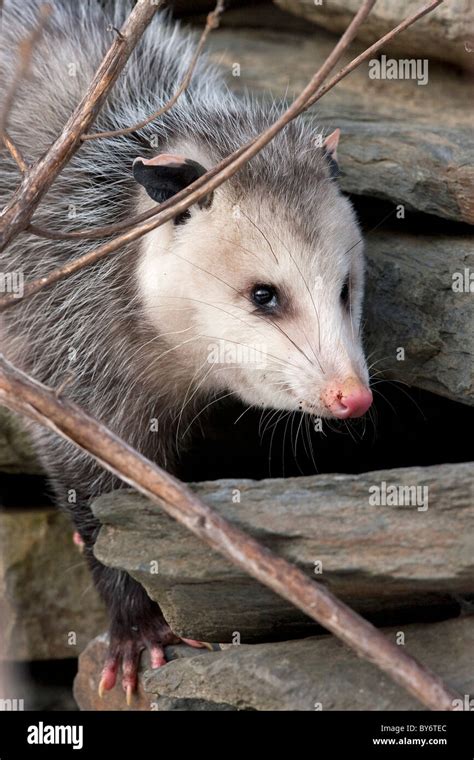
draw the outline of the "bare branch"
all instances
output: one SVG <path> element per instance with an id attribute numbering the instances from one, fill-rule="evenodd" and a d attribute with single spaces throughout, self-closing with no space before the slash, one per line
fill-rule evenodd
<path id="1" fill-rule="evenodd" d="M 201 187 L 221 170 L 226 168 L 248 148 L 254 145 L 258 138 L 254 138 L 203 175 L 194 183 L 167 201 L 123 222 L 90 229 L 79 230 L 68 232 L 51 231 L 34 224 L 29 224 L 26 230 L 32 234 L 52 240 L 85 239 L 100 239 L 132 227 L 158 214 L 183 198 L 187 197 L 192 191 Z M 433 0 L 410 16 L 351 61 L 313 95 L 309 99 L 305 106 L 300 113 L 306 110 L 362 63 L 369 58 L 388 42 L 418 20 L 435 9 L 445 0 Z M 208 190 L 204 188 L 203 195 L 199 199 L 207 194 Z M 0 307 L 2 302 L 0 298 Z"/>
<path id="2" fill-rule="evenodd" d="M 121 30 L 121 35 L 116 37 L 92 81 L 84 97 L 71 116 L 60 135 L 47 152 L 24 174 L 22 182 L 0 217 L 0 250 L 4 249 L 15 236 L 26 227 L 41 199 L 61 170 L 81 145 L 81 136 L 93 123 L 105 99 L 113 86 L 145 29 L 160 6 L 147 0 L 138 0 Z"/>
<path id="3" fill-rule="evenodd" d="M 105 427 L 67 400 L 59 399 L 54 392 L 18 370 L 0 355 L 0 401 L 14 411 L 21 413 L 58 434 L 92 456 L 104 467 L 156 503 L 172 517 L 236 565 L 284 598 L 288 600 L 348 645 L 360 656 L 375 664 L 426 706 L 434 710 L 454 710 L 453 700 L 461 699 L 459 695 L 444 684 L 442 680 L 415 660 L 373 626 L 339 600 L 321 584 L 309 579 L 302 571 L 270 551 L 244 532 L 227 521 L 204 503 L 185 485 L 139 454 Z"/>
<path id="4" fill-rule="evenodd" d="M 204 183 L 209 173 L 208 172 L 174 198 L 169 200 L 169 209 L 163 210 L 163 204 L 157 217 L 148 223 L 130 230 L 117 238 L 68 263 L 46 275 L 26 284 L 21 295 L 7 294 L 0 299 L 0 311 L 38 292 L 43 289 L 118 250 L 127 242 L 131 242 L 176 216 L 181 205 L 185 210 L 204 195 L 203 190 L 198 187 Z M 309 96 L 316 91 L 342 55 L 354 37 L 358 28 L 373 7 L 375 0 L 364 0 L 363 4 L 347 29 L 320 68 L 315 74 L 308 85 L 279 119 L 259 136 L 249 147 L 245 146 L 238 158 L 232 155 L 223 161 L 227 166 L 216 173 L 204 186 L 208 185 L 211 191 L 236 173 L 242 164 L 258 152 L 290 121 L 298 114 Z M 185 197 L 180 201 L 181 194 Z"/>
<path id="5" fill-rule="evenodd" d="M 44 276 L 26 284 L 21 297 L 11 294 L 7 294 L 0 298 L 0 311 L 4 310 L 26 298 L 115 252 L 128 243 L 138 239 L 152 230 L 162 225 L 187 209 L 236 173 L 242 165 L 259 152 L 280 131 L 293 119 L 314 103 L 365 60 L 369 58 L 383 46 L 387 40 L 392 38 L 439 5 L 443 0 L 434 0 L 420 9 L 363 52 L 335 75 L 324 87 L 319 87 L 327 74 L 335 65 L 353 38 L 358 28 L 369 12 L 376 0 L 366 0 L 327 59 L 302 92 L 277 121 L 255 139 L 229 156 L 193 183 L 167 201 L 145 213 L 151 220 L 125 232 L 114 239 L 106 243 Z M 63 235 L 79 237 L 79 233 L 61 233 L 61 240 Z M 46 237 L 52 237 L 57 233 L 45 233 Z"/>
<path id="6" fill-rule="evenodd" d="M 140 214 L 117 223 L 94 228 L 67 232 L 48 230 L 32 223 L 28 225 L 25 231 L 40 237 L 53 240 L 86 239 L 100 239 L 124 230 L 128 230 L 136 225 L 153 217 L 162 211 L 174 206 L 177 201 L 190 195 L 195 189 L 199 189 L 207 180 L 212 178 L 228 166 L 246 150 L 257 138 L 242 146 L 224 159 L 189 186 L 162 203 L 155 206 Z"/>
<path id="7" fill-rule="evenodd" d="M 4 131 L 2 137 L 5 146 L 14 160 L 17 165 L 19 169 L 22 173 L 26 171 L 28 167 L 24 159 L 22 154 L 17 146 L 16 146 L 11 137 L 6 131 Z"/>
<path id="8" fill-rule="evenodd" d="M 208 14 L 207 21 L 199 41 L 187 72 L 182 82 L 175 93 L 165 105 L 143 120 L 131 126 L 121 129 L 94 133 L 82 135 L 81 140 L 85 141 L 101 138 L 107 138 L 126 135 L 141 129 L 164 114 L 172 108 L 183 93 L 189 86 L 198 60 L 204 47 L 210 32 L 219 26 L 220 17 L 224 10 L 224 0 L 217 0 L 216 6 L 214 10 Z"/>

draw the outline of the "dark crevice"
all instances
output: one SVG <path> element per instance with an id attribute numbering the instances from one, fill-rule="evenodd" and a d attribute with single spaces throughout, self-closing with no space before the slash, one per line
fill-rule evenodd
<path id="1" fill-rule="evenodd" d="M 474 408 L 438 396 L 429 392 L 395 383 L 381 382 L 377 387 L 374 405 L 376 422 L 355 420 L 349 426 L 344 423 L 331 423 L 331 429 L 323 422 L 324 434 L 312 431 L 311 438 L 315 467 L 305 448 L 300 432 L 296 446 L 296 458 L 293 449 L 293 440 L 299 425 L 299 416 L 295 417 L 292 435 L 290 422 L 285 430 L 287 417 L 261 437 L 258 432 L 262 411 L 249 410 L 238 423 L 233 424 L 245 408 L 239 404 L 222 404 L 205 423 L 204 436 L 196 438 L 183 464 L 181 475 L 186 480 L 203 480 L 229 477 L 256 478 L 292 476 L 337 472 L 360 473 L 373 470 L 463 462 L 473 459 L 467 437 L 462 432 L 471 430 L 474 424 Z"/>

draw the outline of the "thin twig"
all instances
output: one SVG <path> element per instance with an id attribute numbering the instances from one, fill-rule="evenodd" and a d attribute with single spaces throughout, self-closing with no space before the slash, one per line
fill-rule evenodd
<path id="1" fill-rule="evenodd" d="M 40 201 L 62 169 L 82 144 L 80 138 L 91 126 L 106 98 L 121 72 L 141 36 L 160 6 L 148 0 L 138 0 L 121 30 L 121 37 L 116 37 L 90 84 L 85 95 L 69 119 L 60 135 L 46 153 L 31 167 L 24 173 L 22 182 L 0 217 L 0 251 L 4 249 L 29 222 Z"/>
<path id="2" fill-rule="evenodd" d="M 216 6 L 214 10 L 208 14 L 207 21 L 193 56 L 187 72 L 183 80 L 177 90 L 167 103 L 148 117 L 133 125 L 122 129 L 108 131 L 98 132 L 82 135 L 81 140 L 85 141 L 103 138 L 108 138 L 130 134 L 144 127 L 161 116 L 172 108 L 180 97 L 188 88 L 192 78 L 197 63 L 211 31 L 219 26 L 220 17 L 224 10 L 224 0 L 217 0 Z"/>
<path id="3" fill-rule="evenodd" d="M 357 654 L 376 665 L 427 707 L 434 710 L 452 710 L 460 696 L 439 678 L 387 638 L 371 624 L 343 603 L 321 584 L 309 579 L 301 570 L 272 552 L 222 517 L 203 502 L 186 486 L 134 450 L 109 430 L 72 403 L 60 398 L 51 390 L 18 370 L 0 355 L 0 401 L 15 412 L 21 413 L 58 434 L 92 456 L 105 468 L 157 504 L 168 514 L 233 563 L 300 609 L 352 648 Z"/>
<path id="4" fill-rule="evenodd" d="M 0 252 L 22 230 L 27 226 L 36 207 L 45 191 L 79 146 L 80 138 L 94 118 L 91 108 L 98 110 L 105 98 L 104 90 L 109 90 L 106 86 L 106 73 L 109 67 L 109 62 L 114 46 L 112 46 L 97 73 L 83 100 L 64 128 L 63 132 L 56 142 L 43 158 L 29 171 L 24 181 L 0 217 Z M 274 125 L 260 135 L 242 155 L 249 154 L 247 160 L 254 155 L 299 112 L 300 107 L 310 95 L 314 93 L 335 65 L 354 37 L 358 28 L 373 7 L 375 0 L 365 0 L 361 7 L 331 53 L 307 86 L 293 103 Z M 223 175 L 216 187 L 237 171 L 241 164 L 230 164 L 226 170 L 229 174 Z M 130 19 L 141 5 L 143 14 L 143 2 L 149 6 L 146 0 L 138 0 Z M 111 57 L 116 63 L 117 54 Z M 121 44 L 119 39 L 113 44 Z M 86 124 L 84 120 L 84 110 L 86 114 Z M 255 149 L 253 154 L 248 152 Z M 257 144 L 261 146 L 254 149 Z"/>
<path id="5" fill-rule="evenodd" d="M 34 51 L 43 33 L 46 24 L 52 12 L 52 5 L 45 4 L 39 7 L 37 24 L 27 37 L 20 42 L 18 49 L 18 64 L 15 70 L 12 80 L 4 98 L 0 115 L 0 136 L 3 141 L 7 128 L 9 116 L 19 87 L 21 83 L 28 75 Z"/>
<path id="6" fill-rule="evenodd" d="M 127 242 L 131 242 L 176 216 L 179 206 L 184 204 L 184 210 L 201 198 L 202 190 L 198 187 L 207 176 L 203 175 L 197 182 L 174 196 L 174 204 L 171 199 L 168 210 L 162 210 L 152 221 L 128 231 L 117 238 L 104 244 L 82 256 L 25 285 L 21 296 L 10 293 L 0 298 L 0 311 L 30 296 L 89 265 L 122 248 Z M 347 29 L 309 83 L 282 116 L 247 147 L 241 153 L 240 157 L 236 159 L 232 156 L 226 159 L 228 166 L 205 183 L 213 190 L 238 171 L 241 165 L 258 152 L 290 121 L 297 115 L 308 98 L 316 91 L 343 54 L 356 34 L 358 28 L 366 18 L 376 0 L 365 0 Z M 180 202 L 181 193 L 184 193 L 184 198 Z M 197 183 L 198 189 L 193 190 Z"/>
<path id="7" fill-rule="evenodd" d="M 151 220 L 126 232 L 46 275 L 26 284 L 21 297 L 14 294 L 6 294 L 0 298 L 0 311 L 4 310 L 26 298 L 119 250 L 126 244 L 134 241 L 162 225 L 187 209 L 236 173 L 242 165 L 259 152 L 290 121 L 309 107 L 308 102 L 311 98 L 311 105 L 365 60 L 370 57 L 389 40 L 439 5 L 443 0 L 433 0 L 404 21 L 367 49 L 336 74 L 327 84 L 320 88 L 320 84 L 350 43 L 357 29 L 374 4 L 374 0 L 366 0 L 344 34 L 323 65 L 298 97 L 277 121 L 250 143 L 237 151 L 238 157 L 234 153 L 189 186 L 149 213 Z"/>
<path id="8" fill-rule="evenodd" d="M 202 187 L 208 180 L 213 178 L 220 171 L 226 168 L 256 142 L 257 138 L 255 138 L 227 157 L 192 184 L 165 202 L 122 222 L 95 228 L 67 232 L 51 231 L 34 224 L 28 225 L 27 231 L 40 237 L 55 240 L 80 239 L 98 239 L 109 236 L 130 228 L 155 216 L 183 198 L 189 196 L 193 190 Z M 303 110 L 311 106 L 365 60 L 375 53 L 384 45 L 394 37 L 423 16 L 435 9 L 444 0 L 434 0 L 406 19 L 344 67 L 311 97 Z M 208 191 L 204 190 L 203 197 Z"/>
<path id="9" fill-rule="evenodd" d="M 30 222 L 24 231 L 46 239 L 57 240 L 82 239 L 100 239 L 131 228 L 138 224 L 155 216 L 162 211 L 174 206 L 177 201 L 190 195 L 195 189 L 199 189 L 207 180 L 212 178 L 228 166 L 246 150 L 257 138 L 242 146 L 213 167 L 192 184 L 162 203 L 154 206 L 146 211 L 117 223 L 81 230 L 66 232 L 48 230 Z"/>
<path id="10" fill-rule="evenodd" d="M 165 203 L 140 215 L 140 221 L 154 216 L 166 208 L 173 206 L 175 202 L 191 194 L 192 190 L 199 188 L 208 180 L 217 175 L 218 171 L 231 168 L 238 159 L 249 150 L 257 146 L 253 153 L 239 163 L 235 163 L 235 170 L 225 176 L 217 183 L 216 187 L 221 184 L 236 172 L 240 166 L 261 150 L 284 126 L 301 112 L 300 107 L 317 89 L 337 63 L 354 38 L 359 27 L 370 12 L 376 0 L 365 0 L 349 26 L 327 58 L 298 97 L 278 120 L 269 128 L 227 157 L 216 166 L 193 183 Z M 35 225 L 30 224 L 27 229 L 34 234 L 52 239 L 88 238 L 92 234 L 94 239 L 106 235 L 115 234 L 119 225 L 111 225 L 90 231 L 89 230 L 66 233 L 49 232 Z M 132 220 L 120 224 L 121 230 L 126 223 L 126 229 L 130 229 Z M 134 217 L 133 224 L 137 223 L 139 217 Z"/>
<path id="11" fill-rule="evenodd" d="M 28 167 L 21 152 L 17 146 L 16 146 L 8 132 L 4 131 L 2 136 L 4 144 L 7 149 L 17 165 L 19 169 L 22 173 L 26 171 Z"/>

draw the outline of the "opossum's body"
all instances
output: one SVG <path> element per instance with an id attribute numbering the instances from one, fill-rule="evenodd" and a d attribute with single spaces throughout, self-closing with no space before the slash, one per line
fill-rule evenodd
<path id="1" fill-rule="evenodd" d="M 211 203 L 193 208 L 182 224 L 168 224 L 98 264 L 80 272 L 3 313 L 0 323 L 1 346 L 7 357 L 50 386 L 67 385 L 65 393 L 150 458 L 169 469 L 175 468 L 176 443 L 198 410 L 217 394 L 228 391 L 245 402 L 332 416 L 354 416 L 367 407 L 367 372 L 358 332 L 363 284 L 360 235 L 350 207 L 332 179 L 330 162 L 315 140 L 315 133 L 300 121 L 294 122 L 242 170 L 215 193 Z M 132 161 L 138 156 L 149 159 L 158 154 L 189 158 L 208 168 L 276 119 L 278 107 L 263 108 L 249 99 L 235 99 L 206 60 L 200 60 L 189 89 L 169 113 L 133 135 L 86 142 L 56 180 L 34 216 L 35 223 L 50 230 L 64 231 L 122 221 L 147 207 L 152 201 L 132 176 Z M 9 121 L 9 132 L 29 162 L 38 158 L 56 137 L 85 90 L 112 39 L 109 23 L 119 28 L 127 12 L 124 3 L 114 3 L 115 18 L 92 2 L 55 1 L 52 19 L 36 51 L 31 78 L 21 85 Z M 141 647 L 166 642 L 172 635 L 163 628 L 158 608 L 126 574 L 104 568 L 91 555 L 98 525 L 88 507 L 92 497 L 122 484 L 81 452 L 48 433 L 35 428 L 34 436 L 60 505 L 69 509 L 83 539 L 98 586 L 111 611 L 113 657 L 108 671 L 109 685 L 120 654 L 131 671 Z M 100 131 L 137 123 L 167 101 L 185 76 L 195 43 L 157 16 L 138 46 L 93 127 Z M 98 241 L 53 242 L 22 233 L 0 257 L 1 272 L 21 271 L 28 281 L 93 248 Z M 1 87 L 10 80 L 19 42 L 34 25 L 40 1 L 6 0 L 0 58 Z M 210 344 L 263 347 L 264 367 L 239 361 L 221 366 L 208 364 Z M 5 204 L 18 183 L 18 168 L 3 152 L 0 200 Z M 276 281 L 278 297 L 264 304 L 256 290 Z"/>

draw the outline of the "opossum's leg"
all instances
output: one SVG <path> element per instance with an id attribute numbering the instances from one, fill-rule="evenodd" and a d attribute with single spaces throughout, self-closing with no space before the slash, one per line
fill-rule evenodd
<path id="1" fill-rule="evenodd" d="M 122 672 L 122 686 L 127 696 L 127 703 L 130 703 L 132 693 L 136 690 L 139 665 L 141 653 L 146 649 L 150 652 L 151 664 L 154 669 L 166 664 L 164 647 L 171 644 L 185 643 L 196 648 L 208 647 L 206 643 L 180 637 L 174 634 L 167 623 L 158 604 L 151 600 L 142 586 L 125 572 L 104 566 L 94 557 L 91 545 L 85 536 L 85 553 L 92 571 L 96 587 L 107 605 L 110 620 L 109 637 L 109 652 L 101 676 L 99 687 L 99 695 L 114 687 L 120 668 Z"/>
<path id="2" fill-rule="evenodd" d="M 143 650 L 149 650 L 153 667 L 160 667 L 166 663 L 164 647 L 170 644 L 183 643 L 200 648 L 208 645 L 199 642 L 180 638 L 173 633 L 166 622 L 158 605 L 149 598 L 143 587 L 131 578 L 126 572 L 104 566 L 94 555 L 93 548 L 101 526 L 90 507 L 89 488 L 84 488 L 94 478 L 96 490 L 111 491 L 116 485 L 115 480 L 98 482 L 102 475 L 100 468 L 91 471 L 90 464 L 87 459 L 78 458 L 76 453 L 63 446 L 58 450 L 55 441 L 51 442 L 42 435 L 42 449 L 46 470 L 61 472 L 58 462 L 63 462 L 62 478 L 52 479 L 52 484 L 56 492 L 58 506 L 64 508 L 70 513 L 75 529 L 73 540 L 81 550 L 92 572 L 94 583 L 108 610 L 110 623 L 109 630 L 110 637 L 109 652 L 102 674 L 99 689 L 100 694 L 114 687 L 120 669 L 122 673 L 122 684 L 129 702 L 132 693 L 136 688 L 140 657 Z M 65 498 L 65 494 L 72 490 L 76 499 L 71 503 Z"/>
<path id="3" fill-rule="evenodd" d="M 96 583 L 109 608 L 110 620 L 110 644 L 109 653 L 103 669 L 99 689 L 99 695 L 114 687 L 120 666 L 122 671 L 122 686 L 127 696 L 128 704 L 137 686 L 137 678 L 141 653 L 146 649 L 150 651 L 151 664 L 154 669 L 166 664 L 164 646 L 183 642 L 198 648 L 206 647 L 204 643 L 179 637 L 172 632 L 163 615 L 159 606 L 149 598 L 142 586 L 124 572 L 104 567 L 96 559 L 93 572 Z"/>

